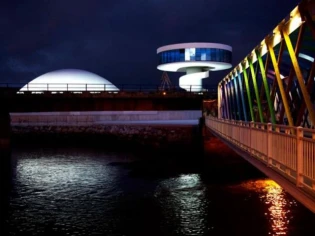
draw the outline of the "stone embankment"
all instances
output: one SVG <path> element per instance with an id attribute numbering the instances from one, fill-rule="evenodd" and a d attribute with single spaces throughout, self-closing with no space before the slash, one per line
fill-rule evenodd
<path id="1" fill-rule="evenodd" d="M 11 126 L 12 130 L 12 138 L 13 142 L 37 143 L 45 141 L 56 142 L 95 144 L 101 144 L 102 146 L 113 145 L 117 144 L 116 140 L 125 143 L 144 145 L 148 147 L 162 148 L 177 145 L 184 146 L 182 147 L 188 146 L 195 142 L 198 134 L 198 127 L 191 125 L 181 126 L 163 125 L 112 125 L 98 124 L 100 125 L 82 126 L 51 126 L 47 125 L 35 126 Z"/>

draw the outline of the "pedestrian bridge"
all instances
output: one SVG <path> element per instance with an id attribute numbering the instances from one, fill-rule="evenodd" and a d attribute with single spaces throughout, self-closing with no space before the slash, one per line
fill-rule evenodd
<path id="1" fill-rule="evenodd" d="M 217 109 L 206 109 L 206 125 L 212 133 L 224 142 L 249 162 L 278 183 L 289 193 L 308 208 L 315 213 L 315 82 L 315 1 L 302 0 L 300 4 L 267 35 L 254 49 L 219 82 L 218 87 Z"/>
<path id="2" fill-rule="evenodd" d="M 282 125 L 276 125 L 251 122 L 233 121 L 211 117 L 206 117 L 206 125 L 212 132 L 216 136 L 249 162 L 260 170 L 269 177 L 277 182 L 288 192 L 294 197 L 308 208 L 315 213 L 315 130 L 299 127 L 290 127 Z"/>

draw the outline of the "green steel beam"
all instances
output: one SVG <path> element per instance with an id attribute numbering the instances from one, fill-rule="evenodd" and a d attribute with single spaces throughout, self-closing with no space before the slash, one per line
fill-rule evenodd
<path id="1" fill-rule="evenodd" d="M 261 124 L 262 123 L 264 123 L 262 108 L 259 94 L 257 83 L 255 72 L 251 58 L 248 58 L 249 65 L 252 77 L 252 79 L 254 87 L 255 94 L 258 107 L 258 110 Z"/>
<path id="2" fill-rule="evenodd" d="M 274 124 L 276 124 L 276 120 L 274 108 L 270 97 L 270 92 L 267 80 L 266 73 L 263 62 L 262 58 L 257 49 L 256 52 L 256 53 L 258 61 L 260 68 L 263 81 L 264 89 L 265 87 L 265 92 L 269 109 L 269 110 L 271 117 L 271 122 Z"/>
<path id="3" fill-rule="evenodd" d="M 242 65 L 243 72 L 245 81 L 245 85 L 247 93 L 248 100 L 249 104 L 250 113 L 251 117 L 251 121 L 255 122 L 253 108 L 251 96 L 249 86 L 248 76 L 247 71 L 244 65 Z"/>
<path id="4" fill-rule="evenodd" d="M 261 101 L 262 101 L 264 97 L 265 87 L 264 89 L 264 84 L 263 82 L 260 88 L 260 97 Z M 264 66 L 265 70 L 266 71 L 267 71 L 269 62 L 269 53 L 266 53 L 266 57 L 265 68 Z M 269 110 L 267 110 L 265 118 L 267 120 L 269 120 Z M 258 114 L 256 114 L 256 121 L 258 118 Z"/>

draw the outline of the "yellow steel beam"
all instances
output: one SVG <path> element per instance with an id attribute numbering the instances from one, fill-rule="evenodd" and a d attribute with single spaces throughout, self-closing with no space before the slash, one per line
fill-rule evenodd
<path id="1" fill-rule="evenodd" d="M 298 56 L 300 51 L 301 45 L 302 47 L 302 42 L 305 30 L 305 24 L 302 24 L 300 27 L 296 44 L 294 51 L 295 55 Z M 293 79 L 295 74 L 294 72 L 294 68 L 291 67 L 289 74 L 288 79 L 287 85 L 285 91 L 288 98 L 289 96 L 289 92 L 291 89 L 293 85 Z M 279 119 L 282 120 L 284 115 L 284 110 L 282 107 L 280 111 L 280 115 Z M 294 103 L 295 102 L 294 99 L 290 102 Z M 296 108 L 298 105 L 298 104 L 294 104 Z"/>
<path id="2" fill-rule="evenodd" d="M 285 110 L 288 120 L 290 126 L 294 126 L 294 124 L 290 110 L 289 104 L 288 101 L 284 88 L 281 78 L 280 73 L 279 67 L 277 62 L 274 50 L 270 42 L 266 41 L 267 46 L 270 54 L 271 61 L 273 65 L 277 82 L 280 92 Z"/>
<path id="3" fill-rule="evenodd" d="M 303 95 L 304 100 L 306 104 L 307 110 L 308 108 L 310 118 L 313 125 L 314 127 L 315 125 L 315 113 L 314 108 L 311 101 L 310 96 L 306 88 L 301 70 L 296 56 L 290 39 L 289 36 L 286 31 L 283 31 L 283 34 L 286 45 L 292 62 L 299 85 Z"/>
<path id="4" fill-rule="evenodd" d="M 273 101 L 274 103 L 275 99 L 277 86 L 277 80 L 275 75 L 274 78 L 272 87 L 271 92 L 271 93 L 270 97 L 271 95 L 271 101 Z M 280 45 L 279 51 L 278 53 L 277 64 L 278 66 L 281 62 L 282 60 L 282 57 L 284 49 L 284 44 L 283 40 L 281 40 Z M 269 118 L 270 114 L 268 109 L 267 113 L 267 117 Z M 268 51 L 268 55 L 270 55 L 269 53 Z"/>
<path id="5" fill-rule="evenodd" d="M 308 78 L 306 87 L 308 92 L 311 93 L 312 88 L 313 88 L 315 72 L 315 60 L 312 64 L 312 66 L 309 74 L 309 78 Z M 302 101 L 302 103 L 300 107 L 296 122 L 296 126 L 299 126 L 302 121 L 306 106 L 304 101 Z"/>

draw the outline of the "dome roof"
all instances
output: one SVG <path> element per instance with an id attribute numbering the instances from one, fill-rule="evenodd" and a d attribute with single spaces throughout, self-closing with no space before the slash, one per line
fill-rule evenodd
<path id="1" fill-rule="evenodd" d="M 20 91 L 120 91 L 117 87 L 107 80 L 93 73 L 87 71 L 76 69 L 61 69 L 63 70 L 58 70 L 47 73 L 40 76 L 36 78 L 24 86 L 22 87 Z"/>

